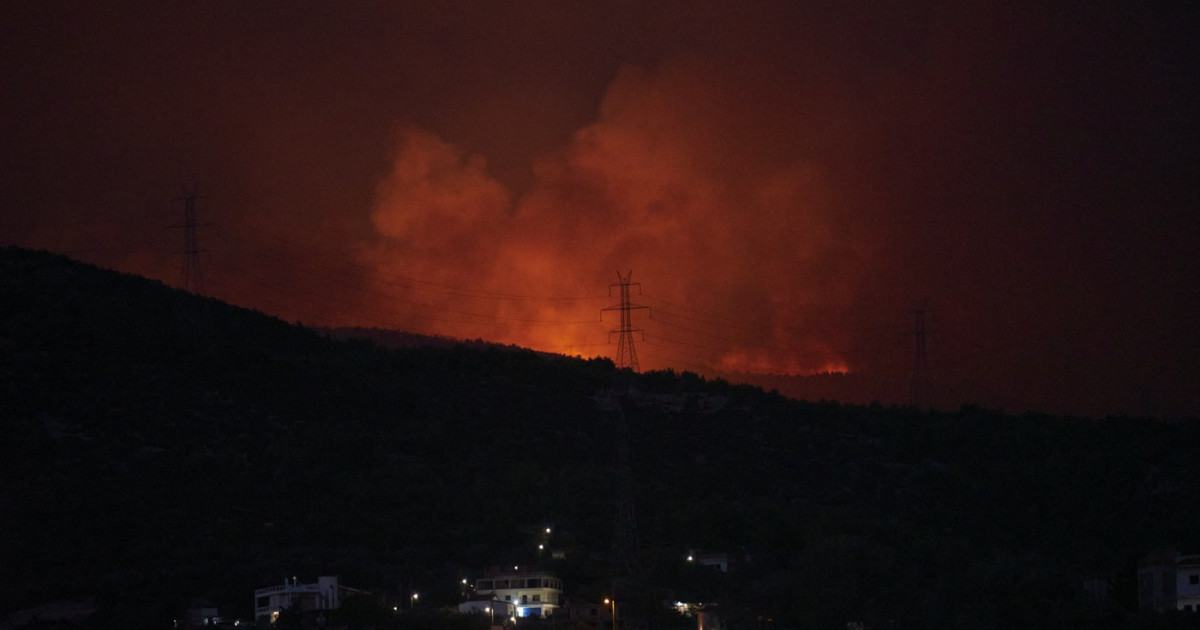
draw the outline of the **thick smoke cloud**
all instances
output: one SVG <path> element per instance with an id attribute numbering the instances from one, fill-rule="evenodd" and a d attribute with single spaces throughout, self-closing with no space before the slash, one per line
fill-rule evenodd
<path id="1" fill-rule="evenodd" d="M 483 156 L 469 154 L 420 129 L 406 128 L 400 134 L 394 170 L 383 184 L 372 217 L 385 241 L 370 262 L 454 286 L 513 287 L 513 293 L 535 292 L 566 296 L 602 293 L 617 271 L 633 271 L 645 289 L 673 304 L 703 313 L 736 315 L 741 329 L 734 334 L 702 321 L 709 340 L 690 334 L 698 326 L 679 307 L 661 308 L 657 318 L 639 322 L 649 341 L 675 347 L 669 354 L 651 350 L 642 368 L 664 368 L 680 357 L 727 370 L 803 373 L 846 368 L 846 360 L 831 349 L 830 339 L 803 332 L 792 323 L 809 312 L 829 312 L 845 306 L 863 260 L 836 235 L 834 200 L 817 163 L 801 158 L 804 146 L 763 151 L 767 133 L 758 114 L 764 106 L 787 108 L 790 102 L 762 103 L 759 85 L 696 54 L 649 69 L 627 66 L 618 73 L 605 94 L 596 121 L 577 131 L 566 147 L 537 161 L 533 187 L 513 200 L 502 184 L 488 175 Z M 487 337 L 537 348 L 604 342 L 604 326 L 577 326 L 575 342 L 537 322 L 596 318 L 596 303 L 559 305 L 537 302 L 516 306 L 499 299 L 488 306 L 459 295 L 448 297 L 441 306 L 498 316 Z M 479 334 L 479 323 L 470 320 L 440 329 L 461 338 Z"/>

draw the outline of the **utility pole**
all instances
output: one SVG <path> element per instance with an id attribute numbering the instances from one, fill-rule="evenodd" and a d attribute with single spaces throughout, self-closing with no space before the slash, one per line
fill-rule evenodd
<path id="1" fill-rule="evenodd" d="M 632 327 L 632 311 L 643 309 L 650 310 L 648 306 L 633 304 L 630 299 L 631 287 L 637 286 L 640 294 L 641 287 L 640 283 L 631 283 L 632 270 L 623 276 L 618 270 L 619 283 L 610 284 L 609 294 L 611 297 L 613 287 L 620 287 L 620 304 L 600 309 L 604 311 L 620 310 L 620 326 L 610 332 L 610 344 L 612 334 L 619 334 L 616 364 L 618 368 L 629 368 L 634 372 L 640 371 L 632 333 L 644 333 L 643 329 Z"/>
<path id="2" fill-rule="evenodd" d="M 926 338 L 929 333 L 926 327 L 925 317 L 927 312 L 927 307 L 923 304 L 914 309 L 914 326 L 912 334 L 915 339 L 914 365 L 910 385 L 910 404 L 919 409 L 932 406 L 933 390 L 932 378 L 929 370 L 926 349 Z"/>
<path id="3" fill-rule="evenodd" d="M 182 228 L 184 237 L 181 271 L 181 287 L 195 294 L 203 294 L 205 290 L 200 263 L 200 255 L 204 250 L 199 249 L 197 239 L 196 228 L 210 226 L 214 223 L 197 224 L 196 219 L 197 202 L 205 197 L 197 195 L 198 185 L 194 185 L 184 196 L 175 198 L 174 201 L 182 201 L 184 205 L 184 216 L 182 224 L 169 226 L 169 228 Z"/>

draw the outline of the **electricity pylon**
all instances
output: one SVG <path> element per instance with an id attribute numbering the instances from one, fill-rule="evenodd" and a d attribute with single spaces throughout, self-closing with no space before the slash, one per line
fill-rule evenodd
<path id="1" fill-rule="evenodd" d="M 632 324 L 632 311 L 643 309 L 650 310 L 648 306 L 633 304 L 630 300 L 631 287 L 637 286 L 640 294 L 641 283 L 631 283 L 632 270 L 623 276 L 618 272 L 619 283 L 610 284 L 609 293 L 611 297 L 613 287 L 619 287 L 621 299 L 620 304 L 603 308 L 602 311 L 620 310 L 620 326 L 610 332 L 610 344 L 612 334 L 619 334 L 616 364 L 617 368 L 630 368 L 634 373 L 639 370 L 638 360 L 634 344 L 633 333 L 643 333 L 644 340 L 644 329 L 634 328 Z"/>
<path id="2" fill-rule="evenodd" d="M 932 406 L 933 390 L 932 377 L 929 370 L 926 347 L 926 338 L 930 331 L 927 331 L 925 317 L 928 310 L 924 304 L 914 309 L 914 326 L 912 334 L 915 339 L 914 365 L 910 385 L 910 404 L 917 409 L 926 408 Z"/>
<path id="3" fill-rule="evenodd" d="M 181 224 L 167 227 L 174 228 L 182 228 L 184 236 L 181 271 L 181 287 L 195 294 L 203 294 L 205 290 L 199 255 L 203 250 L 199 249 L 196 232 L 196 228 L 214 225 L 211 223 L 197 224 L 196 217 L 197 201 L 205 198 L 197 194 L 198 186 L 193 186 L 192 190 L 188 192 L 183 196 L 174 199 L 184 203 L 184 218 Z"/>

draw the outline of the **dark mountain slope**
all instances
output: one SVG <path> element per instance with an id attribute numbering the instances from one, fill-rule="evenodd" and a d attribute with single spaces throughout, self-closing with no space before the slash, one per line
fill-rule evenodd
<path id="1" fill-rule="evenodd" d="M 1097 613 L 1076 599 L 1082 576 L 1113 576 L 1119 598 L 1132 599 L 1132 560 L 1156 545 L 1198 545 L 1197 426 L 1118 418 L 1097 421 L 1030 416 L 1010 417 L 970 407 L 950 414 L 919 414 L 907 409 L 804 403 L 685 373 L 620 374 L 609 362 L 546 357 L 508 347 L 385 348 L 364 340 L 334 341 L 316 332 L 138 278 L 104 271 L 54 255 L 11 248 L 0 251 L 0 416 L 3 420 L 0 561 L 0 606 L 7 611 L 62 597 L 97 596 L 103 608 L 94 625 L 156 624 L 175 616 L 197 595 L 244 616 L 252 589 L 290 575 L 340 574 L 345 582 L 393 592 L 419 587 L 431 603 L 454 601 L 462 572 L 495 564 L 537 561 L 535 529 L 554 522 L 554 546 L 569 552 L 553 565 L 576 596 L 596 597 L 608 586 L 614 519 L 615 403 L 628 420 L 639 529 L 649 580 L 665 594 L 721 599 L 733 625 L 761 614 L 783 624 L 844 628 L 847 621 L 902 619 L 909 627 L 1035 627 L 1051 617 L 1068 626 Z M 692 572 L 681 559 L 690 548 L 743 551 L 754 560 L 729 579 Z"/>

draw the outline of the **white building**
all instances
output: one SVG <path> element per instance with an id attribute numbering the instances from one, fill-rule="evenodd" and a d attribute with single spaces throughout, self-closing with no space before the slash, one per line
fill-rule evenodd
<path id="1" fill-rule="evenodd" d="M 745 558 L 731 553 L 721 552 L 715 552 L 696 550 L 692 550 L 687 553 L 686 559 L 689 564 L 700 566 L 722 572 L 728 572 L 737 568 L 745 561 Z"/>
<path id="2" fill-rule="evenodd" d="M 1170 550 L 1158 550 L 1148 555 L 1140 562 L 1138 567 L 1139 609 L 1156 611 L 1181 610 L 1200 612 L 1200 554 L 1183 554 Z"/>
<path id="3" fill-rule="evenodd" d="M 334 610 L 340 606 L 340 595 L 342 590 L 354 590 L 339 587 L 337 576 L 320 576 L 315 583 L 299 583 L 297 578 L 285 579 L 281 585 L 255 589 L 255 618 L 257 622 L 274 623 L 282 611 L 292 609 L 301 612 Z"/>
<path id="4" fill-rule="evenodd" d="M 1176 597 L 1177 610 L 1200 612 L 1200 555 L 1187 555 L 1177 554 L 1175 558 Z"/>
<path id="5" fill-rule="evenodd" d="M 547 573 L 538 571 L 522 571 L 515 569 L 511 571 L 495 571 L 476 581 L 475 590 L 479 595 L 490 596 L 497 600 L 512 603 L 516 609 L 516 617 L 550 617 L 562 604 L 562 581 Z"/>
<path id="6" fill-rule="evenodd" d="M 507 625 L 508 620 L 517 615 L 516 606 L 510 601 L 505 601 L 492 598 L 473 598 L 458 605 L 459 612 L 470 614 L 479 614 L 489 618 L 491 625 Z"/>

